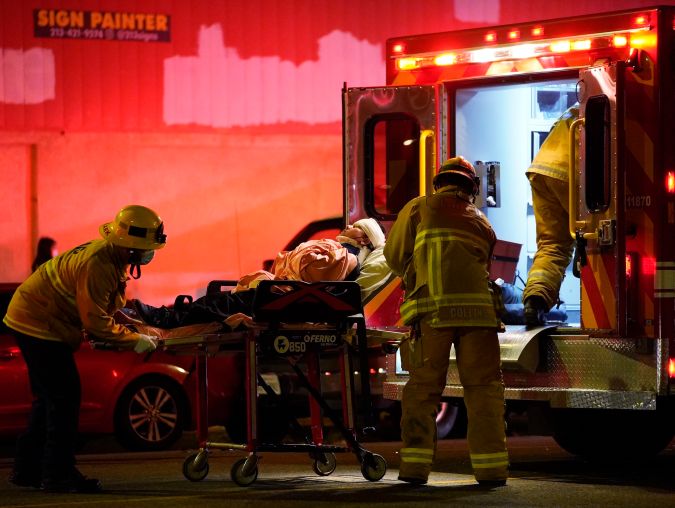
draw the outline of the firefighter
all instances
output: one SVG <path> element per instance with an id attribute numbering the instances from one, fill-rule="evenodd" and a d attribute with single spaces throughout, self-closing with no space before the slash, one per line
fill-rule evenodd
<path id="1" fill-rule="evenodd" d="M 566 269 L 571 260 L 575 243 L 569 232 L 569 180 L 568 176 L 569 138 L 569 129 L 572 122 L 578 118 L 579 114 L 578 106 L 572 106 L 557 120 L 528 169 L 526 173 L 530 182 L 536 226 L 536 234 L 537 248 L 523 294 L 525 326 L 530 329 L 545 324 L 545 314 L 559 298 L 559 292 Z"/>
<path id="2" fill-rule="evenodd" d="M 99 228 L 103 239 L 94 240 L 74 248 L 42 264 L 16 291 L 9 305 L 4 321 L 14 336 L 27 365 L 30 384 L 34 397 L 28 428 L 17 440 L 16 453 L 10 482 L 20 486 L 41 488 L 48 492 L 96 492 L 101 490 L 100 481 L 81 475 L 75 464 L 75 451 L 81 395 L 81 384 L 73 353 L 79 348 L 84 332 L 90 336 L 120 341 L 120 346 L 142 353 L 156 349 L 157 338 L 137 333 L 115 322 L 111 315 L 124 305 L 128 269 L 133 278 L 140 277 L 141 266 L 150 262 L 156 249 L 164 247 L 166 240 L 161 219 L 155 212 L 143 206 L 131 205 L 122 209 L 111 223 L 104 224 Z"/>
<path id="3" fill-rule="evenodd" d="M 487 219 L 473 204 L 478 191 L 478 179 L 473 165 L 462 157 L 454 157 L 444 163 L 433 180 L 434 194 L 413 199 L 400 212 L 383 250 L 388 264 L 403 280 L 405 297 L 400 309 L 404 322 L 411 327 L 410 337 L 401 344 L 401 356 L 404 368 L 409 372 L 409 379 L 403 391 L 401 425 L 403 446 L 400 453 L 399 479 L 414 484 L 426 484 L 434 459 L 437 441 L 435 415 L 446 381 L 451 345 L 455 345 L 459 377 L 464 389 L 464 399 L 468 416 L 468 439 L 471 461 L 475 477 L 481 486 L 491 487 L 505 485 L 508 474 L 508 456 L 506 448 L 504 412 L 504 388 L 500 366 L 500 354 L 497 330 L 499 324 L 488 283 L 488 269 L 496 237 Z"/>

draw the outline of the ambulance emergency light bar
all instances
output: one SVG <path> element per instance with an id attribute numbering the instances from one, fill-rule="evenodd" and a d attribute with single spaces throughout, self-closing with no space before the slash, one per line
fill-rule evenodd
<path id="1" fill-rule="evenodd" d="M 505 36 L 508 43 L 497 46 L 498 33 L 492 30 L 484 34 L 485 47 L 475 47 L 406 55 L 406 46 L 404 42 L 394 43 L 390 48 L 398 70 L 410 70 L 459 64 L 486 63 L 510 60 L 521 60 L 536 57 L 554 56 L 567 53 L 611 48 L 615 49 L 626 48 L 641 48 L 655 43 L 655 35 L 650 37 L 643 33 L 650 30 L 649 17 L 640 15 L 633 18 L 633 28 L 560 38 L 542 39 L 545 35 L 545 26 L 536 26 L 531 28 L 530 33 L 533 40 L 516 44 L 521 38 L 521 30 L 516 28 L 508 30 Z"/>

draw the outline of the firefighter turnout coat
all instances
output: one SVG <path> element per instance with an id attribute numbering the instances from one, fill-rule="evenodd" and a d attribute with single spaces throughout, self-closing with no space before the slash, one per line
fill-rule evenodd
<path id="1" fill-rule="evenodd" d="M 115 322 L 112 315 L 124 305 L 127 276 L 127 267 L 112 244 L 104 240 L 94 240 L 65 252 L 41 265 L 16 291 L 9 305 L 4 322 L 10 328 L 26 335 L 42 339 L 65 342 L 75 350 L 79 347 L 84 330 L 91 336 L 101 339 L 128 341 L 131 349 L 139 338 L 139 334 Z"/>
<path id="2" fill-rule="evenodd" d="M 423 316 L 431 317 L 430 325 L 434 327 L 495 327 L 498 323 L 488 283 L 489 278 L 488 267 L 496 239 L 494 231 L 486 218 L 472 203 L 469 196 L 458 187 L 450 185 L 442 188 L 433 195 L 419 197 L 411 201 L 400 211 L 389 235 L 384 251 L 387 262 L 394 272 L 402 277 L 406 296 L 400 310 L 405 324 L 415 323 Z"/>

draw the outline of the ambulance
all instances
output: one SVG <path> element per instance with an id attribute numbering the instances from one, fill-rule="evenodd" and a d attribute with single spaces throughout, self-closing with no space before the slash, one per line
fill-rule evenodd
<path id="1" fill-rule="evenodd" d="M 388 229 L 405 203 L 416 196 L 432 193 L 432 178 L 442 161 L 457 154 L 474 161 L 483 182 L 476 204 L 485 213 L 500 240 L 490 275 L 515 291 L 522 290 L 536 249 L 535 224 L 526 170 L 556 119 L 569 107 L 578 104 L 580 115 L 570 134 L 570 234 L 576 241 L 576 254 L 563 281 L 557 313 L 549 325 L 529 331 L 517 322 L 499 334 L 508 411 L 525 411 L 532 426 L 537 422 L 565 449 L 574 454 L 601 458 L 653 454 L 667 447 L 675 431 L 675 131 L 675 7 L 643 9 L 466 30 L 389 38 L 386 45 L 386 86 L 343 88 L 344 192 L 345 219 L 349 224 L 365 216 L 375 217 Z M 393 279 L 365 306 L 370 338 L 393 344 L 407 334 L 397 311 L 403 294 L 399 279 Z M 386 359 L 385 397 L 399 401 L 407 376 L 393 347 Z M 454 350 L 442 400 L 450 404 L 461 400 L 463 393 L 454 364 Z"/>

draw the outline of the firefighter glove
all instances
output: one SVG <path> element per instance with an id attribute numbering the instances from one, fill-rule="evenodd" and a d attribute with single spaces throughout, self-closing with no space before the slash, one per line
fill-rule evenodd
<path id="1" fill-rule="evenodd" d="M 139 334 L 139 338 L 133 350 L 137 353 L 142 353 L 154 351 L 157 347 L 158 337 L 143 334 Z"/>

